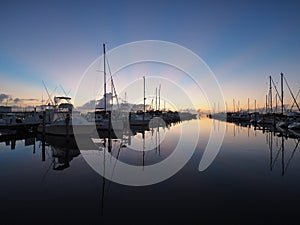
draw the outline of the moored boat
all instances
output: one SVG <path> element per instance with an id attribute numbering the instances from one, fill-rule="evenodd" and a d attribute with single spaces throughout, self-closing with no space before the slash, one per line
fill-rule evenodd
<path id="1" fill-rule="evenodd" d="M 291 123 L 288 127 L 288 129 L 300 129 L 300 122 L 295 122 Z"/>

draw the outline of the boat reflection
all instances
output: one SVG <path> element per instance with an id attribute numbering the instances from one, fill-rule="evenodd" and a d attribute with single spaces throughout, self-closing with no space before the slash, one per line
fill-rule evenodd
<path id="1" fill-rule="evenodd" d="M 10 147 L 11 150 L 15 150 L 17 141 L 21 141 L 24 140 L 24 145 L 27 146 L 33 145 L 33 153 L 35 153 L 35 133 L 31 131 L 18 130 L 6 129 L 1 129 L 0 132 L 0 143 L 5 141 L 5 145 Z"/>
<path id="2" fill-rule="evenodd" d="M 233 135 L 235 136 L 237 131 L 239 131 L 238 127 L 242 129 L 247 128 L 248 130 L 248 138 L 251 129 L 255 130 L 254 131 L 256 137 L 256 132 L 259 131 L 266 136 L 266 142 L 268 146 L 269 152 L 269 167 L 270 171 L 274 171 L 276 166 L 280 166 L 281 175 L 284 176 L 287 172 L 288 169 L 292 162 L 292 160 L 296 154 L 297 150 L 299 149 L 300 135 L 300 131 L 298 130 L 285 129 L 271 124 L 265 124 L 261 125 L 257 124 L 246 123 L 240 122 L 230 122 L 234 125 L 233 128 Z"/>
<path id="3" fill-rule="evenodd" d="M 53 161 L 53 170 L 59 170 L 57 171 L 63 170 L 69 167 L 70 165 L 70 161 L 74 160 L 72 159 L 80 155 L 80 151 L 79 149 L 75 149 L 65 148 L 55 146 L 51 146 Z"/>
<path id="4" fill-rule="evenodd" d="M 267 133 L 267 141 L 270 153 L 270 171 L 272 171 L 277 164 L 281 164 L 281 176 L 285 175 L 297 150 L 298 150 L 300 140 L 299 136 L 291 136 L 286 133 L 276 133 L 275 131 L 271 131 Z"/>

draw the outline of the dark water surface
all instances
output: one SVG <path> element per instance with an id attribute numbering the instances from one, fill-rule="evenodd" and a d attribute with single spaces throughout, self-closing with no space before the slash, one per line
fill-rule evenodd
<path id="1" fill-rule="evenodd" d="M 248 126 L 241 126 L 231 123 L 226 123 L 226 133 L 223 144 L 217 156 L 213 162 L 205 171 L 199 172 L 198 167 L 209 137 L 211 128 L 217 131 L 224 122 L 205 119 L 187 121 L 170 127 L 151 130 L 145 133 L 146 145 L 154 145 L 153 149 L 143 155 L 143 151 L 132 153 L 131 147 L 138 148 L 144 144 L 142 134 L 138 133 L 131 139 L 131 143 L 120 148 L 121 143 L 117 140 L 112 141 L 112 150 L 111 155 L 118 156 L 121 161 L 137 165 L 150 165 L 163 160 L 169 156 L 178 143 L 180 136 L 180 129 L 183 124 L 190 126 L 189 132 L 195 132 L 196 126 L 200 124 L 200 134 L 198 144 L 192 157 L 184 167 L 176 174 L 170 178 L 157 184 L 139 187 L 127 186 L 115 183 L 103 178 L 90 167 L 77 149 L 69 148 L 68 163 L 57 156 L 65 150 L 56 138 L 43 149 L 42 142 L 32 134 L 28 138 L 15 141 L 7 140 L 2 136 L 0 148 L 0 224 L 161 224 L 294 224 L 298 218 L 298 207 L 300 203 L 300 165 L 299 138 L 287 138 L 285 134 L 274 133 L 267 130 L 261 130 Z M 190 147 L 189 142 L 194 140 L 185 140 L 186 149 Z M 156 147 L 155 142 L 162 144 Z"/>

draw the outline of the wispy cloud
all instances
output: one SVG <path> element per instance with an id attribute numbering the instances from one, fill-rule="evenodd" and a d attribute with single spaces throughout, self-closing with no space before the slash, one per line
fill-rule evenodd
<path id="1" fill-rule="evenodd" d="M 39 101 L 39 99 L 33 98 L 17 98 L 19 97 L 14 98 L 10 95 L 4 93 L 0 93 L 0 104 L 7 103 L 19 104 L 22 103 L 30 103 Z"/>
<path id="2" fill-rule="evenodd" d="M 2 93 L 0 95 L 0 103 L 3 103 L 7 101 L 10 101 L 11 99 L 10 95 L 9 95 Z"/>

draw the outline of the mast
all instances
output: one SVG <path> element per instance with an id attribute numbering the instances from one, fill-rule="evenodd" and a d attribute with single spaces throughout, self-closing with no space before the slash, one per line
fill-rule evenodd
<path id="1" fill-rule="evenodd" d="M 276 93 L 275 98 L 275 111 L 277 114 L 277 107 L 278 109 L 277 100 L 278 102 L 277 97 L 278 95 Z"/>
<path id="2" fill-rule="evenodd" d="M 114 86 L 112 76 L 110 73 L 111 81 L 111 112 L 113 109 L 113 102 L 114 96 L 115 98 L 116 94 L 114 91 Z M 115 94 L 115 96 L 113 95 Z"/>
<path id="3" fill-rule="evenodd" d="M 284 107 L 284 103 L 283 96 L 284 98 L 283 84 L 283 73 L 281 73 L 281 112 L 283 116 Z"/>
<path id="4" fill-rule="evenodd" d="M 106 104 L 106 56 L 105 45 L 103 42 L 103 51 L 104 57 L 103 55 L 104 59 L 104 108 L 105 112 L 107 111 Z"/>
<path id="5" fill-rule="evenodd" d="M 269 78 L 269 96 L 270 100 L 269 98 L 270 102 L 269 105 L 270 109 L 270 113 L 272 113 L 272 79 L 270 75 Z"/>
<path id="6" fill-rule="evenodd" d="M 214 115 L 215 113 L 215 103 L 214 101 L 213 113 Z"/>
<path id="7" fill-rule="evenodd" d="M 146 99 L 145 94 L 145 76 L 143 76 L 143 80 L 144 92 L 143 90 L 144 94 L 144 98 L 143 101 L 144 99 L 143 106 L 143 126 L 145 126 L 145 103 Z M 143 150 L 143 166 L 144 164 L 144 148 Z M 144 132 L 145 132 L 143 128 L 143 141 L 144 139 Z"/>
<path id="8" fill-rule="evenodd" d="M 255 122 L 257 122 L 257 118 L 256 107 L 256 98 L 254 104 L 255 104 L 254 108 L 255 106 L 255 113 L 254 111 L 255 115 L 254 113 L 255 117 Z"/>
<path id="9" fill-rule="evenodd" d="M 235 112 L 235 99 L 233 99 L 233 112 Z"/>
<path id="10" fill-rule="evenodd" d="M 156 98 L 155 102 L 156 108 L 155 107 L 156 111 L 158 110 L 157 103 L 157 86 L 156 88 Z"/>
<path id="11" fill-rule="evenodd" d="M 266 102 L 265 100 L 266 107 L 265 105 L 266 109 L 266 115 L 268 112 L 268 95 L 266 95 Z"/>
<path id="12" fill-rule="evenodd" d="M 160 97 L 161 87 L 161 83 L 159 86 L 159 97 L 158 110 L 160 110 Z"/>
<path id="13" fill-rule="evenodd" d="M 248 115 L 249 113 L 249 97 L 248 99 Z"/>
<path id="14" fill-rule="evenodd" d="M 144 114 L 145 112 L 145 103 L 146 99 L 145 94 L 145 76 L 143 76 L 143 80 L 144 92 L 144 98 L 143 109 Z"/>

